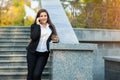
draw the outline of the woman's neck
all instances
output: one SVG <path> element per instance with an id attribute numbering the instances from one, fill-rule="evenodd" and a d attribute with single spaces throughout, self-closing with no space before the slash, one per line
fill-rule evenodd
<path id="1" fill-rule="evenodd" d="M 47 23 L 44 23 L 40 25 L 44 26 L 42 27 L 46 27 Z"/>

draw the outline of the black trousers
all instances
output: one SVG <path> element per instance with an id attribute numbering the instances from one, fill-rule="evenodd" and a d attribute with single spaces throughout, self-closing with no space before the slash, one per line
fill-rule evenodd
<path id="1" fill-rule="evenodd" d="M 49 56 L 49 52 L 39 52 L 33 53 L 27 52 L 27 63 L 28 69 L 27 80 L 41 80 L 41 76 L 45 66 L 47 62 Z"/>

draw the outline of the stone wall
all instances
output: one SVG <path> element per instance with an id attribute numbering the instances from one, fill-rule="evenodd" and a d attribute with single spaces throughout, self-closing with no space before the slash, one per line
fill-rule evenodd
<path id="1" fill-rule="evenodd" d="M 93 80 L 93 60 L 94 56 L 95 52 L 94 54 L 94 49 L 95 49 L 98 47 L 94 44 L 83 44 L 85 43 L 77 44 L 71 44 L 55 43 L 51 43 L 50 48 L 51 48 L 52 58 L 52 70 L 51 75 L 52 73 L 52 79 L 50 80 Z"/>
<path id="2" fill-rule="evenodd" d="M 120 30 L 114 30 L 98 29 L 74 29 L 75 32 L 80 43 L 86 43 L 97 44 L 97 48 L 98 47 L 94 55 L 94 58 L 93 71 L 94 76 L 93 77 L 94 79 L 92 80 L 104 80 L 104 61 L 103 57 L 106 56 L 120 56 L 120 39 L 119 34 L 120 36 Z"/>

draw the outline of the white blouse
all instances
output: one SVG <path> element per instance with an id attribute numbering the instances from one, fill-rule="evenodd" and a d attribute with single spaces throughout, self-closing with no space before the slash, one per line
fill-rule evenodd
<path id="1" fill-rule="evenodd" d="M 36 51 L 41 52 L 49 51 L 47 49 L 47 41 L 49 37 L 52 32 L 50 28 L 49 29 L 49 24 L 46 25 L 46 27 L 43 27 L 40 23 L 41 31 L 41 35 L 39 36 L 41 36 L 37 47 Z"/>

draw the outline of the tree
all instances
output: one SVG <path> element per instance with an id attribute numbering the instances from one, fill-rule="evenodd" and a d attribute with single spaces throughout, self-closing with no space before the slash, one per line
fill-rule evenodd
<path id="1" fill-rule="evenodd" d="M 72 12 L 66 12 L 73 27 L 80 27 L 78 28 L 83 27 L 81 28 L 88 26 L 87 23 L 88 25 L 88 20 L 90 23 L 90 20 L 87 19 L 89 19 L 88 16 L 90 14 L 88 14 L 90 10 L 88 9 L 91 9 L 95 7 L 97 7 L 91 3 L 97 4 L 101 4 L 102 2 L 102 0 L 72 0 L 74 1 L 69 1 L 71 8 L 70 7 L 71 11 Z M 96 13 L 93 17 L 96 19 L 99 19 L 99 17 Z"/>
<path id="2" fill-rule="evenodd" d="M 25 1 L 23 0 L 20 1 L 20 2 L 17 0 L 13 0 L 12 4 L 13 2 L 12 9 L 13 14 L 12 15 L 14 16 L 14 20 L 12 24 L 11 25 L 17 26 L 15 25 L 23 26 L 24 24 L 24 15 L 25 17 L 24 5 Z"/>
<path id="3" fill-rule="evenodd" d="M 0 5 L 0 26 L 24 26 L 25 23 L 24 18 L 25 15 L 24 4 L 26 4 L 30 5 L 30 2 L 27 1 L 27 2 L 24 0 L 1 0 Z"/>
<path id="4" fill-rule="evenodd" d="M 104 0 L 81 0 L 81 2 L 88 3 L 89 2 L 101 4 L 103 1 Z"/>
<path id="5" fill-rule="evenodd" d="M 0 3 L 0 26 L 5 25 L 3 24 L 7 24 L 5 20 L 4 19 L 4 18 L 9 19 L 7 17 L 9 16 L 4 15 L 9 12 L 11 4 L 11 0 L 1 0 Z"/>
<path id="6" fill-rule="evenodd" d="M 106 20 L 105 21 L 107 26 L 108 25 L 108 28 L 110 28 L 110 29 L 120 29 L 120 16 L 119 15 L 120 15 L 120 0 L 106 0 L 106 8 L 108 9 L 106 10 Z M 109 25 L 108 25 L 109 24 Z"/>

